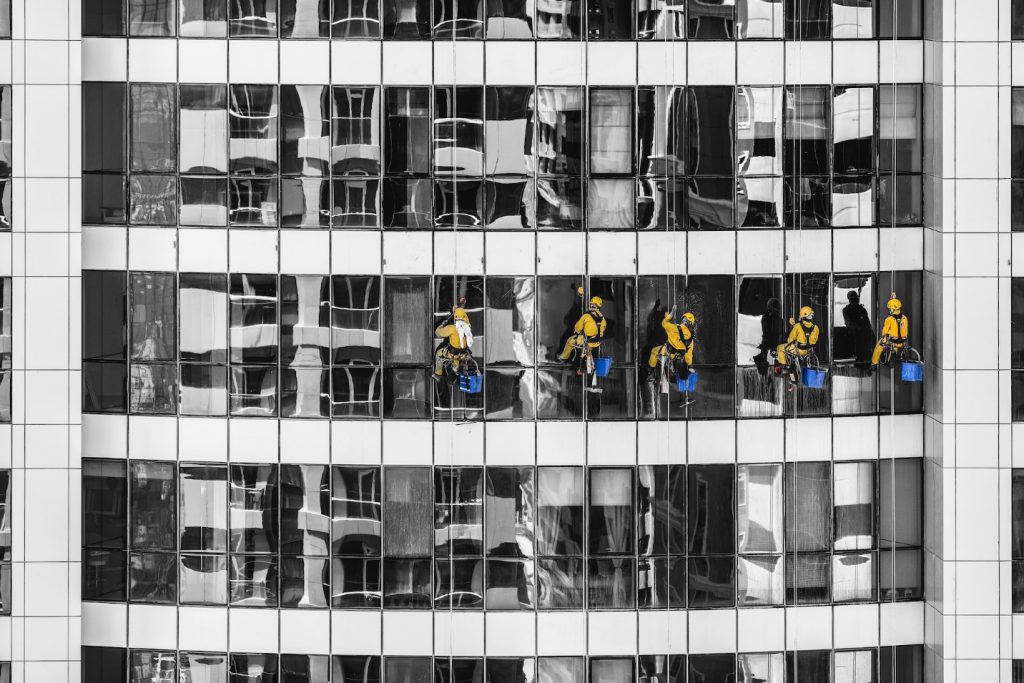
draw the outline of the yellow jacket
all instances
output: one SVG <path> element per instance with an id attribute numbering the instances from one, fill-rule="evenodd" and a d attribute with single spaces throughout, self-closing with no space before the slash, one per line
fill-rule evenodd
<path id="1" fill-rule="evenodd" d="M 901 314 L 898 317 L 891 315 L 886 318 L 883 325 L 882 337 L 900 343 L 905 342 L 909 334 L 909 320 L 907 316 Z"/>
<path id="2" fill-rule="evenodd" d="M 818 326 L 813 324 L 809 329 L 804 326 L 802 322 L 797 322 L 792 328 L 787 339 L 788 344 L 795 344 L 798 352 L 802 356 L 807 354 L 818 341 L 820 333 Z"/>
<path id="3" fill-rule="evenodd" d="M 693 333 L 687 326 L 673 323 L 671 314 L 667 313 L 663 319 L 662 326 L 667 336 L 667 345 L 671 348 L 678 351 L 684 351 L 684 355 L 685 361 L 688 365 L 692 365 L 693 352 L 694 346 Z"/>
<path id="4" fill-rule="evenodd" d="M 455 322 L 437 327 L 435 331 L 435 336 L 439 338 L 446 338 L 447 342 L 451 348 L 458 350 L 463 350 L 467 348 L 463 341 L 463 337 L 458 332 Z"/>
<path id="5" fill-rule="evenodd" d="M 607 326 L 607 322 L 603 315 L 597 312 L 592 311 L 588 311 L 579 318 L 574 327 L 575 334 L 582 334 L 589 340 L 599 339 L 604 336 Z"/>

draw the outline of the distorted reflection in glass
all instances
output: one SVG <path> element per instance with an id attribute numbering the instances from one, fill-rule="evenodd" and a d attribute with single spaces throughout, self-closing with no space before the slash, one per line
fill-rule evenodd
<path id="1" fill-rule="evenodd" d="M 130 412 L 176 414 L 178 396 L 176 360 L 177 354 L 176 303 L 176 279 L 173 273 L 133 273 L 130 277 L 130 358 L 132 362 L 130 385 Z"/>
<path id="2" fill-rule="evenodd" d="M 833 282 L 833 326 L 832 412 L 837 415 L 871 413 L 876 410 L 875 377 L 869 372 L 871 356 L 875 344 L 874 321 L 877 313 L 871 303 L 876 299 L 877 283 L 873 274 L 835 274 Z"/>
<path id="3" fill-rule="evenodd" d="M 330 36 L 331 23 L 330 2 L 326 0 L 280 0 L 280 30 L 281 38 L 317 38 Z"/>
<path id="4" fill-rule="evenodd" d="M 333 680 L 338 681 L 358 680 L 364 683 L 381 683 L 381 658 L 377 656 L 345 656 L 333 655 L 331 659 L 332 672 Z M 411 677 L 404 680 L 416 683 L 420 683 L 420 679 Z M 397 658 L 389 658 L 389 671 L 391 671 L 390 662 Z"/>
<path id="5" fill-rule="evenodd" d="M 831 127 L 830 104 L 830 86 L 790 86 L 785 89 L 785 126 L 783 167 L 786 178 L 786 227 L 827 227 L 831 218 L 829 187 L 830 181 L 828 175 L 831 171 L 829 141 Z"/>
<path id="6" fill-rule="evenodd" d="M 179 36 L 183 38 L 190 37 L 227 37 L 227 0 L 180 0 L 180 17 Z"/>
<path id="7" fill-rule="evenodd" d="M 769 653 L 767 654 L 738 654 L 737 659 L 737 683 L 785 683 L 785 661 L 783 653 Z"/>
<path id="8" fill-rule="evenodd" d="M 229 589 L 229 602 L 230 606 L 278 607 L 278 556 L 256 556 L 233 555 L 230 558 Z"/>
<path id="9" fill-rule="evenodd" d="M 327 466 L 282 464 L 280 474 L 281 516 L 281 554 L 313 556 L 326 556 L 330 554 L 330 529 L 331 525 L 330 496 L 330 473 Z"/>
<path id="10" fill-rule="evenodd" d="M 280 579 L 279 604 L 284 608 L 326 609 L 330 606 L 331 584 L 331 559 L 324 557 L 303 557 L 283 556 L 280 560 Z"/>
<path id="11" fill-rule="evenodd" d="M 586 665 L 584 657 L 537 657 L 537 683 L 584 683 L 586 679 Z"/>
<path id="12" fill-rule="evenodd" d="M 431 0 L 383 0 L 383 34 L 385 39 L 406 40 L 429 39 L 431 35 Z"/>
<path id="13" fill-rule="evenodd" d="M 278 478 L 277 465 L 230 465 L 230 552 L 251 554 L 260 553 L 276 553 L 278 549 Z"/>
<path id="14" fill-rule="evenodd" d="M 688 0 L 687 5 L 688 33 L 690 39 L 711 40 L 729 40 L 733 38 L 736 15 L 736 0 L 731 0 L 727 2 L 709 3 L 702 0 Z"/>
<path id="15" fill-rule="evenodd" d="M 180 107 L 179 170 L 183 173 L 206 174 L 226 174 L 228 169 L 228 102 L 227 87 L 220 85 L 180 85 L 179 89 Z"/>
<path id="16" fill-rule="evenodd" d="M 379 38 L 381 34 L 380 5 L 380 0 L 334 0 L 331 4 L 331 36 L 335 38 Z"/>
<path id="17" fill-rule="evenodd" d="M 228 0 L 230 13 L 229 18 L 230 36 L 235 37 L 276 37 L 278 27 L 277 0 Z"/>
<path id="18" fill-rule="evenodd" d="M 832 205 L 832 223 L 834 227 L 869 226 L 874 223 L 874 185 L 872 176 L 875 166 L 874 88 L 835 87 L 833 98 L 833 165 L 834 171 Z"/>
<path id="19" fill-rule="evenodd" d="M 740 555 L 737 568 L 738 600 L 739 605 L 760 605 L 783 604 L 784 578 L 782 573 L 783 523 L 782 465 L 760 465 L 739 465 L 737 471 L 737 517 L 738 521 L 737 544 Z"/>
<path id="20" fill-rule="evenodd" d="M 129 36 L 162 37 L 173 36 L 175 29 L 175 0 L 129 0 L 128 7 L 128 30 Z"/>
<path id="21" fill-rule="evenodd" d="M 875 11 L 872 2 L 851 2 L 847 0 L 831 0 L 831 9 L 832 19 L 831 34 L 833 39 L 869 39 L 875 37 Z M 878 2 L 878 6 L 890 5 L 890 12 L 893 5 L 898 5 L 900 10 L 904 10 L 904 6 L 912 3 L 905 2 Z"/>

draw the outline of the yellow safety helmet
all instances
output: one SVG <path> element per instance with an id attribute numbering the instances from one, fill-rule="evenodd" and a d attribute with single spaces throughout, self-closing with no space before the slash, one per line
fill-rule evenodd
<path id="1" fill-rule="evenodd" d="M 901 312 L 902 304 L 900 300 L 893 295 L 887 303 L 888 309 L 891 314 L 898 314 Z"/>
<path id="2" fill-rule="evenodd" d="M 453 311 L 453 318 L 456 320 L 460 320 L 464 321 L 469 322 L 469 318 L 467 313 L 464 308 L 460 307 L 456 307 Z"/>
<path id="3" fill-rule="evenodd" d="M 601 308 L 603 305 L 603 299 L 599 296 L 595 296 L 591 298 L 590 303 L 593 308 Z"/>
<path id="4" fill-rule="evenodd" d="M 693 327 L 695 324 L 695 316 L 690 312 L 686 312 L 682 317 L 682 323 L 687 325 L 689 327 Z"/>
<path id="5" fill-rule="evenodd" d="M 814 314 L 813 309 L 809 306 L 803 306 L 799 312 L 799 316 L 800 320 L 813 320 Z"/>

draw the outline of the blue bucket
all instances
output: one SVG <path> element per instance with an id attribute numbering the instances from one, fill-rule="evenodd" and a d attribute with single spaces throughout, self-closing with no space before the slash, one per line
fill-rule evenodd
<path id="1" fill-rule="evenodd" d="M 690 369 L 687 379 L 677 379 L 676 382 L 677 390 L 682 393 L 694 392 L 696 388 L 698 377 L 698 373 L 694 370 Z"/>
<path id="2" fill-rule="evenodd" d="M 825 386 L 826 374 L 826 370 L 814 368 L 806 367 L 802 369 L 802 383 L 809 388 L 822 388 Z"/>
<path id="3" fill-rule="evenodd" d="M 477 394 L 481 392 L 482 388 L 482 376 L 479 374 L 474 374 L 472 375 L 461 375 L 459 379 L 459 387 L 462 392 L 473 394 Z"/>
<path id="4" fill-rule="evenodd" d="M 607 357 L 598 357 L 594 359 L 594 370 L 597 377 L 604 377 L 609 374 L 612 364 L 611 358 Z"/>
<path id="5" fill-rule="evenodd" d="M 924 364 L 919 361 L 903 361 L 901 364 L 901 379 L 905 382 L 922 382 L 924 377 Z"/>

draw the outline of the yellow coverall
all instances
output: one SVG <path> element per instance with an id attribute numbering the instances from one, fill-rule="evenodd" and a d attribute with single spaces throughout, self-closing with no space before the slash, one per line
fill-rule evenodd
<path id="1" fill-rule="evenodd" d="M 455 321 L 449 324 L 438 326 L 435 330 L 435 337 L 446 338 L 442 344 L 435 353 L 434 374 L 438 376 L 443 376 L 443 367 L 445 360 L 451 359 L 453 370 L 457 373 L 459 369 L 460 359 L 468 355 L 469 351 L 464 342 L 463 338 L 459 333 Z"/>
<path id="2" fill-rule="evenodd" d="M 607 327 L 607 321 L 599 311 L 592 310 L 583 314 L 574 325 L 574 333 L 568 338 L 559 358 L 564 361 L 569 360 L 572 356 L 574 349 L 587 349 L 591 352 L 595 349 L 599 348 Z"/>
<path id="3" fill-rule="evenodd" d="M 662 323 L 662 327 L 667 335 L 666 343 L 651 350 L 648 367 L 655 368 L 661 356 L 668 356 L 670 360 L 675 354 L 671 352 L 683 352 L 683 359 L 687 367 L 692 366 L 693 361 L 694 341 L 693 333 L 687 326 L 672 322 L 672 313 L 666 313 Z"/>
<path id="4" fill-rule="evenodd" d="M 895 351 L 905 348 L 909 332 L 909 318 L 903 314 L 895 315 L 890 314 L 883 323 L 882 338 L 874 349 L 871 362 L 872 366 L 877 366 L 887 345 Z"/>
<path id="5" fill-rule="evenodd" d="M 791 359 L 787 358 L 787 353 L 801 359 L 807 357 L 818 341 L 820 330 L 813 322 L 802 321 L 793 325 L 785 344 L 780 344 L 776 347 L 778 365 L 787 366 Z"/>

